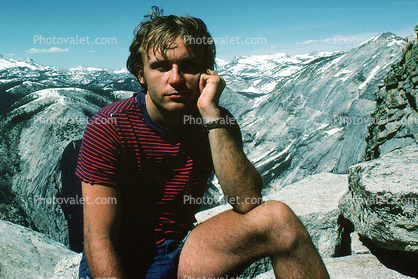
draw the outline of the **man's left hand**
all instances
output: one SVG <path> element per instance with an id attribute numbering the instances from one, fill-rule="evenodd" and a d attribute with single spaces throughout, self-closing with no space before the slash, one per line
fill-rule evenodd
<path id="1" fill-rule="evenodd" d="M 205 123 L 215 120 L 221 116 L 219 106 L 219 100 L 223 90 L 224 90 L 226 84 L 223 78 L 219 76 L 216 72 L 212 70 L 208 70 L 207 73 L 203 73 L 200 78 L 199 88 L 201 93 L 197 103 L 198 108 L 201 115 Z"/>

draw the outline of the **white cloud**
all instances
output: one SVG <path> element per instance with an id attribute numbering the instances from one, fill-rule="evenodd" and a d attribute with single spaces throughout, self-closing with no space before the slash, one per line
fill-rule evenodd
<path id="1" fill-rule="evenodd" d="M 52 47 L 49 49 L 38 49 L 32 48 L 26 52 L 30 53 L 55 53 L 68 52 L 69 50 L 69 48 L 61 49 L 56 47 Z"/>
<path id="2" fill-rule="evenodd" d="M 318 40 L 309 40 L 301 42 L 296 42 L 296 45 L 305 45 L 322 44 L 332 44 L 334 43 L 334 39 L 332 38 L 326 38 L 328 39 Z"/>
<path id="3" fill-rule="evenodd" d="M 10 54 L 5 54 L 5 56 L 11 57 L 15 55 L 14 53 L 8 53 Z"/>

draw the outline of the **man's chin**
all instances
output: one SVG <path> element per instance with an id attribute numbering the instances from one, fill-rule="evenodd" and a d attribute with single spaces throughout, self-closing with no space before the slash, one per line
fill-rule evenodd
<path id="1" fill-rule="evenodd" d="M 166 112 L 176 114 L 182 115 L 186 114 L 190 114 L 193 109 L 189 108 L 191 107 L 183 103 L 178 103 L 172 104 L 174 103 L 170 104 L 166 107 Z"/>

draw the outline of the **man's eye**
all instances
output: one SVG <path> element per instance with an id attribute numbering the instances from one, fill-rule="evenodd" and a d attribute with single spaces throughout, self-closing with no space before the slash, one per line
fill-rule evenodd
<path id="1" fill-rule="evenodd" d="M 172 68 L 168 65 L 159 65 L 155 68 L 160 71 L 165 71 L 163 72 L 168 71 Z"/>
<path id="2" fill-rule="evenodd" d="M 201 68 L 197 63 L 186 63 L 181 66 L 181 71 L 184 73 L 192 74 L 196 74 L 200 72 L 201 71 L 200 67 Z"/>

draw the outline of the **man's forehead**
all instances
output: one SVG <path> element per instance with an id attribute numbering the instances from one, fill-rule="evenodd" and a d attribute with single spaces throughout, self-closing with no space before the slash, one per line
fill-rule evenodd
<path id="1" fill-rule="evenodd" d="M 149 62 L 157 61 L 172 60 L 178 60 L 180 57 L 180 60 L 195 60 L 196 58 L 192 53 L 189 48 L 186 47 L 184 48 L 176 42 L 171 42 L 162 52 L 160 47 L 157 47 L 153 46 L 148 49 L 148 57 Z M 170 55 L 176 51 L 176 49 L 181 49 L 179 53 L 175 53 L 178 55 Z"/>

